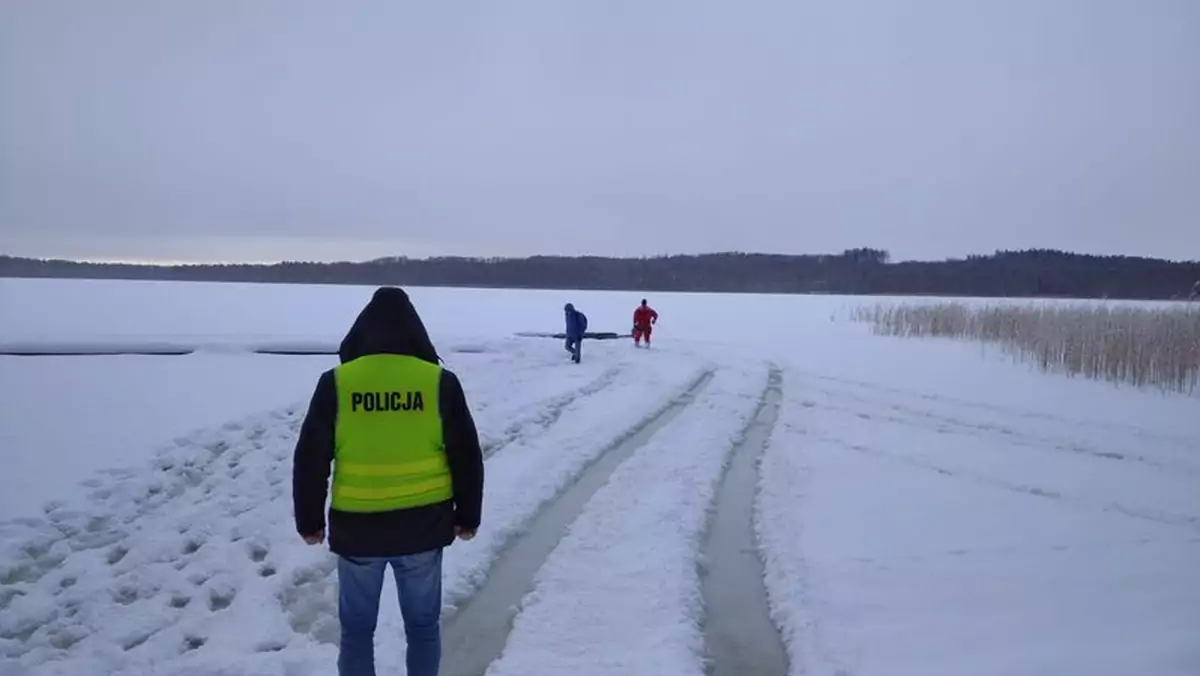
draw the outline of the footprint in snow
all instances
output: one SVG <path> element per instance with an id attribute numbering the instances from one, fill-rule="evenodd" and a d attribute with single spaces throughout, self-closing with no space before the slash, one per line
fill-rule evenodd
<path id="1" fill-rule="evenodd" d="M 11 588 L 6 588 L 0 589 L 0 610 L 7 609 L 14 599 L 27 595 L 23 590 L 9 587 Z"/>
<path id="2" fill-rule="evenodd" d="M 48 641 L 51 646 L 59 650 L 68 650 L 76 644 L 88 636 L 88 632 L 84 628 L 77 625 L 73 625 L 51 632 Z"/>
<path id="3" fill-rule="evenodd" d="M 121 641 L 122 650 L 128 652 L 146 643 L 154 634 L 154 632 L 150 632 L 148 633 L 140 633 L 125 639 Z"/>
<path id="4" fill-rule="evenodd" d="M 221 456 L 229 450 L 230 446 L 229 442 L 225 440 L 220 440 L 205 447 L 209 452 L 213 458 L 217 458 Z"/>
<path id="5" fill-rule="evenodd" d="M 111 592 L 113 601 L 121 605 L 126 606 L 131 604 L 138 600 L 140 596 L 139 591 L 136 587 L 128 585 L 121 585 Z"/>
<path id="6" fill-rule="evenodd" d="M 126 557 L 130 550 L 126 547 L 122 545 L 118 545 L 109 551 L 106 556 L 106 562 L 110 565 L 116 565 Z"/>
<path id="7" fill-rule="evenodd" d="M 337 644 L 340 632 L 337 617 L 336 585 L 332 575 L 337 562 L 329 560 L 301 568 L 292 573 L 288 583 L 278 594 L 278 599 L 291 627 L 296 633 L 305 634 L 322 643 Z"/>
<path id="8" fill-rule="evenodd" d="M 209 610 L 215 612 L 228 608 L 232 604 L 237 594 L 237 590 L 233 587 L 223 587 L 217 588 L 213 588 L 209 590 L 208 601 Z"/>
<path id="9" fill-rule="evenodd" d="M 269 553 L 269 544 L 260 538 L 256 538 L 247 544 L 247 550 L 251 561 L 258 563 L 263 562 Z"/>

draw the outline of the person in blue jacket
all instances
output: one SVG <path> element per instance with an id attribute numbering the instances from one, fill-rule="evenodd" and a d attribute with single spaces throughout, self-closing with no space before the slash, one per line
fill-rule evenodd
<path id="1" fill-rule="evenodd" d="M 571 353 L 572 362 L 581 363 L 581 343 L 587 328 L 587 317 L 570 303 L 567 303 L 564 308 L 566 325 L 565 329 L 566 339 L 566 350 Z"/>

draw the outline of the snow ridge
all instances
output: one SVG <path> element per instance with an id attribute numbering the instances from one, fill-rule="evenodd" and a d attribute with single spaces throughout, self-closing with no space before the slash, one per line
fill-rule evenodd
<path id="1" fill-rule="evenodd" d="M 592 461 L 624 439 L 629 433 L 654 419 L 663 405 L 681 395 L 709 369 L 706 364 L 664 358 L 643 367 L 637 379 L 618 381 L 615 385 L 569 405 L 562 411 L 558 422 L 534 439 L 520 439 L 506 446 L 487 461 L 484 515 L 485 524 L 475 539 L 451 546 L 445 561 L 444 597 L 446 605 L 456 605 L 484 582 L 488 566 L 511 538 L 519 534 L 526 523 Z"/>
<path id="2" fill-rule="evenodd" d="M 796 518 L 797 511 L 803 509 L 808 472 L 796 441 L 805 439 L 803 416 L 808 409 L 796 398 L 796 388 L 784 391 L 776 424 L 759 463 L 759 490 L 755 501 L 754 526 L 765 571 L 765 581 L 772 620 L 781 633 L 788 655 L 790 676 L 853 673 L 822 639 L 822 611 L 803 548 L 802 521 Z"/>
<path id="3" fill-rule="evenodd" d="M 613 385 L 622 373 L 624 364 L 619 364 L 606 369 L 598 377 L 573 390 L 546 398 L 537 405 L 524 407 L 520 412 L 512 416 L 500 435 L 493 436 L 489 433 L 481 432 L 481 445 L 485 457 L 489 457 L 519 439 L 527 438 L 540 431 L 547 429 L 557 422 L 566 408 L 577 401 L 595 394 Z"/>
<path id="4" fill-rule="evenodd" d="M 701 599 L 698 562 L 709 511 L 728 457 L 758 406 L 768 377 L 765 364 L 720 370 L 698 399 L 615 471 L 607 484 L 596 493 L 535 578 L 535 589 L 525 599 L 503 654 L 487 671 L 490 676 L 542 673 L 568 673 L 578 676 L 639 673 L 683 675 L 704 673 Z"/>

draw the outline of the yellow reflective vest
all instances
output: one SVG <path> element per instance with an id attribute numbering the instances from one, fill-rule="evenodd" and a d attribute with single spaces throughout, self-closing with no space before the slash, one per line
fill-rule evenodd
<path id="1" fill-rule="evenodd" d="M 359 357 L 334 369 L 338 401 L 331 507 L 338 511 L 370 513 L 417 507 L 447 501 L 453 497 L 451 476 L 445 452 L 438 394 L 442 370 L 440 366 L 411 356 L 381 354 Z"/>

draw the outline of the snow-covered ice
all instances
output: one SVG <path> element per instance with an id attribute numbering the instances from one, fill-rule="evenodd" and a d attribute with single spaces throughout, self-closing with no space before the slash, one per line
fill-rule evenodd
<path id="1" fill-rule="evenodd" d="M 1200 674 L 1200 399 L 1047 374 L 969 342 L 888 339 L 845 319 L 856 304 L 892 299 L 656 293 L 649 298 L 661 315 L 653 351 L 634 350 L 628 341 L 587 341 L 582 365 L 570 364 L 560 341 L 513 337 L 517 331 L 558 331 L 565 300 L 585 310 L 594 329 L 624 331 L 641 293 L 410 289 L 445 360 L 461 376 L 488 455 L 483 527 L 477 539 L 448 549 L 445 574 L 447 614 L 488 583 L 492 563 L 594 461 L 653 418 L 710 369 L 716 374 L 693 401 L 614 470 L 540 568 L 492 674 L 556 672 L 702 674 L 704 669 L 699 547 L 707 517 L 723 508 L 714 492 L 731 448 L 764 391 L 768 362 L 783 368 L 782 404 L 758 471 L 754 527 L 772 616 L 788 650 L 791 674 Z M 333 673 L 338 633 L 334 560 L 324 547 L 306 547 L 293 532 L 290 489 L 291 447 L 316 378 L 336 357 L 254 355 L 263 346 L 322 351 L 335 347 L 372 288 L 0 279 L 0 344 L 33 346 L 185 346 L 198 350 L 186 356 L 0 357 L 0 449 L 9 470 L 0 476 L 0 675 L 304 676 Z M 396 604 L 384 602 L 377 642 L 381 673 L 403 674 L 403 641 Z"/>
<path id="2" fill-rule="evenodd" d="M 792 376 L 803 385 L 786 391 L 781 416 L 762 463 L 757 519 L 773 614 L 789 648 L 793 674 L 869 674 L 1200 673 L 1200 475 L 1177 439 L 1097 417 L 1091 421 L 1057 417 L 1046 411 L 966 406 L 900 391 Z"/>
<path id="3" fill-rule="evenodd" d="M 307 397 L 321 371 L 336 363 L 332 358 L 209 354 L 180 356 L 26 357 L 0 357 L 0 447 L 4 454 L 6 471 L 0 474 L 0 520 L 38 516 L 45 501 L 76 499 L 80 482 L 91 479 L 96 472 L 143 466 L 158 448 L 188 442 L 189 435 L 201 429 L 215 427 L 253 412 L 277 408 Z"/>

